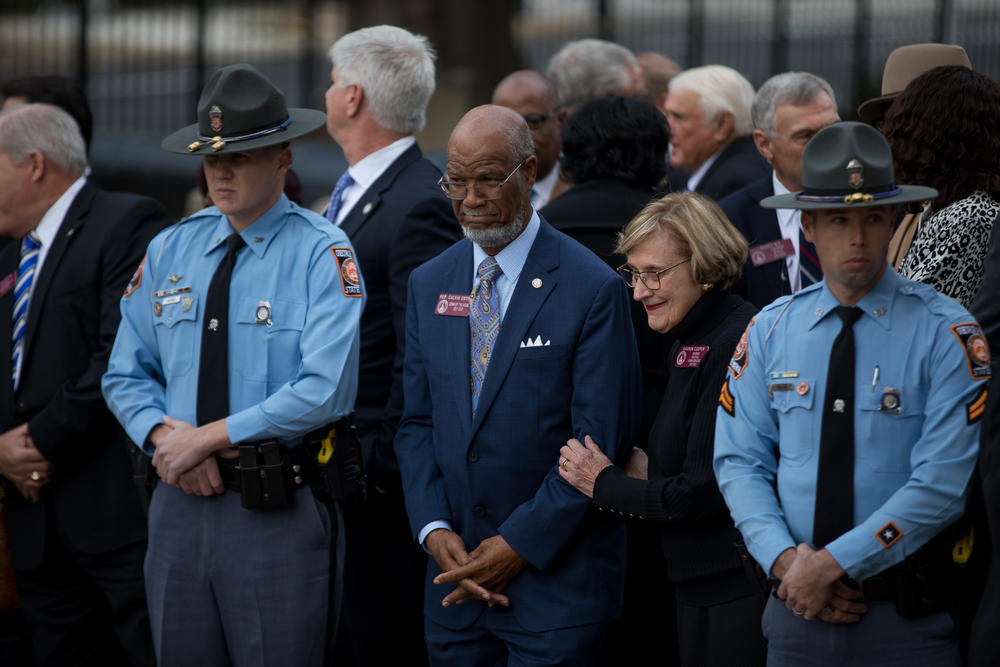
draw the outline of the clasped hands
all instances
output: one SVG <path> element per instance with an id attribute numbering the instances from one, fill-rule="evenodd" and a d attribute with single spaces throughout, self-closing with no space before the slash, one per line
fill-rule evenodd
<path id="1" fill-rule="evenodd" d="M 424 544 L 443 572 L 433 579 L 435 584 L 455 583 L 457 587 L 441 600 L 444 607 L 474 599 L 485 601 L 490 606 L 497 604 L 509 606 L 510 600 L 503 592 L 508 584 L 526 567 L 527 563 L 500 535 L 485 539 L 471 553 L 467 551 L 463 540 L 458 534 L 448 529 L 439 528 L 430 532 L 425 539 Z"/>
<path id="2" fill-rule="evenodd" d="M 846 573 L 826 549 L 815 550 L 805 543 L 801 543 L 795 548 L 789 548 L 781 553 L 772 568 L 773 573 L 782 581 L 777 592 L 778 597 L 785 601 L 786 607 L 806 620 L 818 619 L 833 623 L 857 623 L 867 611 L 862 592 L 849 587 L 840 579 Z"/>
<path id="3" fill-rule="evenodd" d="M 214 457 L 234 458 L 239 455 L 236 451 L 229 449 L 230 443 L 224 419 L 198 427 L 186 422 L 164 415 L 162 424 L 157 425 L 150 433 L 149 438 L 155 448 L 153 463 L 161 480 L 170 485 L 180 488 L 187 493 L 200 496 L 209 496 L 224 492 L 225 488 Z"/>
<path id="4" fill-rule="evenodd" d="M 39 502 L 41 488 L 50 481 L 53 471 L 53 466 L 37 448 L 32 440 L 26 422 L 0 435 L 0 474 L 15 484 L 21 494 L 27 499 L 33 502 Z"/>

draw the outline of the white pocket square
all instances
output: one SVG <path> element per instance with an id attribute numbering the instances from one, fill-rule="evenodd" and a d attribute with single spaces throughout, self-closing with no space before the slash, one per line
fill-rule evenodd
<path id="1" fill-rule="evenodd" d="M 533 339 L 529 337 L 529 338 L 519 344 L 521 348 L 532 347 L 545 346 L 549 346 L 551 342 L 550 340 L 546 340 L 543 344 L 540 334 Z"/>

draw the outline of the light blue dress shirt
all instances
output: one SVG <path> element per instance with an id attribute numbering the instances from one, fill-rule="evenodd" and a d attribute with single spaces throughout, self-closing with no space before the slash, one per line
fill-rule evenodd
<path id="1" fill-rule="evenodd" d="M 347 235 L 316 214 L 294 204 L 282 195 L 275 205 L 240 234 L 248 247 L 239 253 L 230 284 L 228 348 L 230 411 L 225 423 L 232 443 L 277 437 L 294 446 L 298 437 L 351 411 L 358 387 L 359 323 L 364 304 L 363 285 Z M 212 206 L 161 232 L 150 243 L 144 265 L 121 302 L 122 320 L 101 387 L 106 401 L 133 441 L 152 454 L 147 435 L 167 415 L 195 425 L 200 348 L 204 303 L 209 284 L 226 250 L 225 240 L 233 231 L 227 218 Z"/>
<path id="2" fill-rule="evenodd" d="M 905 559 L 964 512 L 968 485 L 977 459 L 981 409 L 989 372 L 970 351 L 978 324 L 964 308 L 925 285 L 906 280 L 887 267 L 882 279 L 856 304 L 865 312 L 856 324 L 854 528 L 825 547 L 850 576 L 860 581 Z M 716 424 L 714 469 L 723 495 L 752 555 L 768 571 L 781 551 L 812 540 L 819 449 L 830 349 L 842 326 L 833 309 L 840 305 L 823 281 L 763 308 L 747 329 L 745 358 L 738 347 L 722 393 Z"/>

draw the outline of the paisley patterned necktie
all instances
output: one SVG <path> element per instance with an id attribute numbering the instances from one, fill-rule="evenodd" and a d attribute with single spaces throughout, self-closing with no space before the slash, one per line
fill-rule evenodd
<path id="1" fill-rule="evenodd" d="M 494 281 L 503 271 L 493 257 L 487 257 L 478 267 L 479 281 L 470 298 L 471 358 L 471 379 L 472 409 L 475 413 L 493 348 L 499 330 L 500 322 L 499 298 Z"/>

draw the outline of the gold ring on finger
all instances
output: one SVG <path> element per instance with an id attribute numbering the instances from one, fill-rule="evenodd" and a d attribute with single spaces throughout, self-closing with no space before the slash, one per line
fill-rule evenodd
<path id="1" fill-rule="evenodd" d="M 41 477 L 41 474 L 37 471 L 31 471 L 30 475 L 29 476 L 30 480 L 36 482 L 40 481 Z"/>

